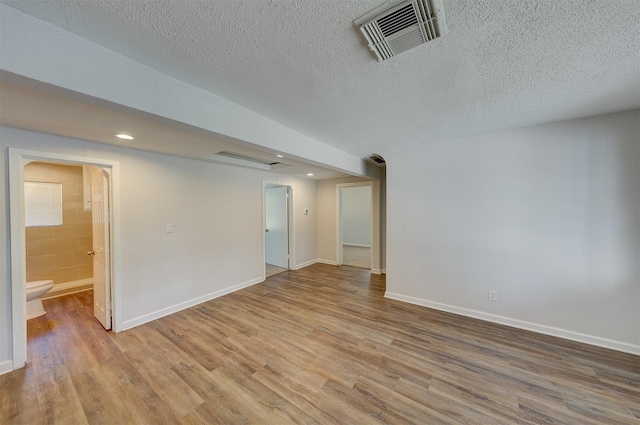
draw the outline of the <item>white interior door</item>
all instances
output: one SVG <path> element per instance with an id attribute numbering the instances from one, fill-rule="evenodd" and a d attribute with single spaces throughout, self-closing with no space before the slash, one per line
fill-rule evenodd
<path id="1" fill-rule="evenodd" d="M 110 243 L 109 220 L 109 174 L 100 167 L 91 166 L 90 176 L 91 186 L 92 227 L 93 243 L 93 250 L 87 254 L 93 255 L 93 287 L 94 315 L 107 331 L 111 327 L 111 299 L 110 276 Z"/>
<path id="2" fill-rule="evenodd" d="M 339 266 L 343 265 L 343 244 L 344 236 L 343 203 L 343 189 L 344 188 L 340 187 L 338 193 L 338 238 L 337 253 L 336 264 Z"/>
<path id="3" fill-rule="evenodd" d="M 266 263 L 280 267 L 289 268 L 288 237 L 288 187 L 274 187 L 265 189 L 265 257 Z"/>

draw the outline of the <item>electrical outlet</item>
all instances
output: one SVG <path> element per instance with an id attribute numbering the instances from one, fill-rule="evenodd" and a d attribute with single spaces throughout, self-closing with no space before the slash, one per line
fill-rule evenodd
<path id="1" fill-rule="evenodd" d="M 172 223 L 168 224 L 167 224 L 166 228 L 166 232 L 169 233 L 173 233 L 174 230 L 173 225 Z"/>
<path id="2" fill-rule="evenodd" d="M 498 300 L 498 296 L 497 291 L 493 290 L 489 290 L 488 293 L 488 299 L 491 301 L 496 301 Z"/>

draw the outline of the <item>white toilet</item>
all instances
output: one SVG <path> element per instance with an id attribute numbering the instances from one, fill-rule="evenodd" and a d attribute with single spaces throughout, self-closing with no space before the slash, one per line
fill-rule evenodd
<path id="1" fill-rule="evenodd" d="M 53 288 L 54 284 L 53 280 L 42 280 L 38 281 L 27 282 L 26 287 L 26 319 L 32 319 L 46 314 L 42 302 L 41 297 L 48 291 Z"/>

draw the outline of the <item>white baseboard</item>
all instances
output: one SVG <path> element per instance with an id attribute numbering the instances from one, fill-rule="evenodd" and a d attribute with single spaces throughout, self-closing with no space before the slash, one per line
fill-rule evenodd
<path id="1" fill-rule="evenodd" d="M 381 274 L 385 274 L 386 276 L 386 269 L 384 268 L 382 269 L 381 270 Z"/>
<path id="2" fill-rule="evenodd" d="M 226 288 L 189 300 L 140 316 L 136 318 L 124 321 L 122 325 L 122 330 L 126 330 L 177 312 L 194 306 L 202 303 L 242 289 L 264 281 L 263 277 L 255 279 Z"/>
<path id="3" fill-rule="evenodd" d="M 317 259 L 317 263 L 325 264 L 330 265 L 337 265 L 337 262 L 334 260 Z"/>
<path id="4" fill-rule="evenodd" d="M 84 291 L 93 289 L 93 278 L 88 278 L 79 280 L 68 282 L 54 284 L 54 287 L 43 296 L 42 299 L 45 300 Z"/>
<path id="5" fill-rule="evenodd" d="M 318 262 L 318 260 L 316 259 L 314 259 L 294 266 L 291 270 L 298 270 L 303 268 L 314 264 Z"/>
<path id="6" fill-rule="evenodd" d="M 385 298 L 392 299 L 447 312 L 521 329 L 561 338 L 596 346 L 632 354 L 640 355 L 640 345 L 636 345 L 585 334 L 545 325 L 543 325 L 488 313 L 440 303 L 395 293 L 385 292 Z"/>
<path id="7" fill-rule="evenodd" d="M 13 367 L 13 362 L 10 360 L 6 360 L 1 362 L 0 363 L 0 375 L 7 373 L 8 373 L 14 370 Z"/>
<path id="8" fill-rule="evenodd" d="M 371 273 L 373 274 L 380 275 L 382 274 L 382 271 L 379 269 L 371 269 Z"/>
<path id="9" fill-rule="evenodd" d="M 347 243 L 343 243 L 343 246 L 363 247 L 367 248 L 371 248 L 371 245 L 369 244 L 365 244 Z"/>

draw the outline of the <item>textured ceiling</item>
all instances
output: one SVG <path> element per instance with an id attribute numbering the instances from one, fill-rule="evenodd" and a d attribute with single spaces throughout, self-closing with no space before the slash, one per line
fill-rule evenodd
<path id="1" fill-rule="evenodd" d="M 320 141 L 361 157 L 394 145 L 420 143 L 599 114 L 640 107 L 640 0 L 443 0 L 448 35 L 384 62 L 376 62 L 352 21 L 383 2 L 379 0 L 235 0 L 231 1 L 149 0 L 1 0 L 5 4 L 42 19 L 181 80 L 217 94 Z"/>

